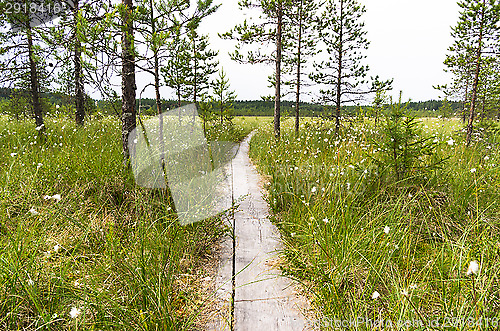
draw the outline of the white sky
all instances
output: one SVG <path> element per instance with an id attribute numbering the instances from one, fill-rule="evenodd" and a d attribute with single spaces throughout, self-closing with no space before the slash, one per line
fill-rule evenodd
<path id="1" fill-rule="evenodd" d="M 366 30 L 371 44 L 367 54 L 366 64 L 370 66 L 370 76 L 379 75 L 381 79 L 394 79 L 392 95 L 396 99 L 402 90 L 404 100 L 423 101 L 431 99 L 438 99 L 442 94 L 431 86 L 447 83 L 451 77 L 443 71 L 446 52 L 453 41 L 450 35 L 451 27 L 455 25 L 459 16 L 459 8 L 455 0 L 358 0 L 367 7 L 364 17 Z M 232 88 L 236 92 L 238 100 L 260 100 L 261 96 L 275 94 L 268 86 L 267 78 L 272 72 L 274 67 L 263 65 L 244 65 L 231 61 L 227 53 L 234 51 L 234 42 L 220 39 L 217 34 L 226 32 L 246 18 L 250 20 L 252 13 L 245 13 L 238 8 L 237 0 L 218 0 L 222 5 L 216 13 L 206 19 L 201 27 L 200 33 L 211 35 L 211 49 L 219 50 L 219 62 L 226 72 Z M 139 74 L 137 78 L 138 94 L 153 78 L 146 74 Z M 161 92 L 163 98 L 175 98 L 170 88 L 162 87 Z M 153 89 L 148 87 L 143 96 L 153 98 Z"/>
<path id="2" fill-rule="evenodd" d="M 415 101 L 421 101 L 438 98 L 441 94 L 431 86 L 447 83 L 450 77 L 443 71 L 446 51 L 453 41 L 450 35 L 451 27 L 457 23 L 459 7 L 454 0 L 359 0 L 367 9 L 364 17 L 368 39 L 371 43 L 367 56 L 366 62 L 371 68 L 370 75 L 378 75 L 383 79 L 394 78 L 393 90 L 392 94 L 396 97 L 402 89 L 404 99 L 410 98 Z M 222 40 L 217 36 L 217 32 L 225 32 L 252 15 L 245 15 L 238 9 L 237 0 L 224 0 L 219 10 L 204 22 L 202 33 L 211 35 L 211 48 L 219 51 L 219 59 L 230 80 L 231 87 L 235 90 L 240 100 L 255 100 L 264 95 L 270 95 L 274 93 L 268 86 L 267 77 L 273 70 L 272 66 L 257 66 L 237 64 L 229 59 L 228 53 L 234 49 L 234 42 Z"/>

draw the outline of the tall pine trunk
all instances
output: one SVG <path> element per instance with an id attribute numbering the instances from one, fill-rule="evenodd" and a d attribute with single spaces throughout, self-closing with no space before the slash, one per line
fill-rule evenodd
<path id="1" fill-rule="evenodd" d="M 197 76 L 198 62 L 196 48 L 196 41 L 194 37 L 193 38 L 193 56 L 194 64 L 193 87 L 193 101 L 196 105 L 197 103 Z"/>
<path id="2" fill-rule="evenodd" d="M 158 133 L 159 137 L 160 151 L 160 165 L 163 169 L 164 163 L 164 136 L 163 132 L 164 126 L 163 122 L 162 105 L 161 97 L 160 92 L 160 83 L 159 62 L 158 49 L 155 47 L 153 51 L 154 65 L 154 83 L 156 102 L 157 109 L 157 113 L 159 117 Z M 153 4 L 153 0 L 150 0 L 150 5 L 151 13 L 150 20 L 151 18 L 152 36 L 156 35 L 156 26 L 154 16 Z"/>
<path id="3" fill-rule="evenodd" d="M 42 132 L 45 130 L 42 126 L 44 123 L 43 118 L 43 114 L 40 99 L 40 93 L 38 77 L 37 65 L 35 59 L 33 40 L 32 36 L 32 32 L 30 22 L 28 22 L 26 27 L 27 31 L 27 37 L 28 51 L 30 71 L 30 80 L 33 110 L 36 126 L 42 129 L 38 132 Z"/>
<path id="4" fill-rule="evenodd" d="M 339 38 L 340 42 L 338 58 L 338 70 L 337 74 L 338 74 L 336 86 L 337 91 L 336 92 L 336 107 L 335 111 L 336 127 L 336 133 L 339 133 L 340 127 L 341 102 L 341 96 L 342 70 L 343 48 L 343 13 L 344 9 L 343 0 L 340 0 L 340 19 L 341 25 L 339 33 Z"/>
<path id="5" fill-rule="evenodd" d="M 477 50 L 476 61 L 475 73 L 472 92 L 472 97 L 467 128 L 467 134 L 466 138 L 467 146 L 469 146 L 472 138 L 473 128 L 473 123 L 475 115 L 475 109 L 477 97 L 478 84 L 479 80 L 480 70 L 481 65 L 482 43 L 484 25 L 485 15 L 485 10 L 486 0 L 483 0 L 483 5 L 481 13 L 480 24 L 480 28 L 478 44 Z"/>
<path id="6" fill-rule="evenodd" d="M 132 12 L 133 4 L 133 0 L 121 0 L 125 8 L 123 15 L 122 49 L 122 144 L 124 159 L 124 165 L 129 164 L 130 154 L 128 147 L 129 143 L 129 135 L 136 127 L 136 92 L 135 69 L 135 58 L 133 46 L 133 42 L 134 34 Z"/>
<path id="7" fill-rule="evenodd" d="M 297 59 L 297 70 L 296 85 L 297 83 L 296 90 L 296 95 L 295 116 L 295 132 L 297 136 L 299 134 L 300 108 L 300 98 L 301 76 L 301 50 L 302 34 L 302 30 L 303 0 L 300 1 L 299 14 L 298 38 Z"/>
<path id="8" fill-rule="evenodd" d="M 80 126 L 84 124 L 85 113 L 84 102 L 84 89 L 82 68 L 81 59 L 81 43 L 78 37 L 78 24 L 79 0 L 75 0 L 74 3 L 74 36 L 75 40 L 74 49 L 74 64 L 75 98 L 75 118 L 76 124 Z"/>
<path id="9" fill-rule="evenodd" d="M 280 105 L 281 89 L 280 91 L 281 83 L 281 72 L 282 50 L 282 28 L 283 10 L 281 1 L 278 1 L 277 19 L 276 44 L 276 60 L 275 58 L 276 66 L 275 105 L 274 116 L 274 133 L 277 140 L 281 139 L 280 138 Z"/>
<path id="10" fill-rule="evenodd" d="M 468 92 L 469 84 L 469 78 L 467 78 L 466 85 L 465 95 L 464 97 L 462 113 L 462 123 L 464 124 L 466 123 L 467 115 L 467 104 L 468 96 L 469 90 Z"/>

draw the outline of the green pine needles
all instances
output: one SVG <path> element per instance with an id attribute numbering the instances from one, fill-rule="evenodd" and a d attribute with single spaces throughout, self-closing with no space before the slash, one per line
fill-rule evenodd
<path id="1" fill-rule="evenodd" d="M 380 140 L 373 142 L 377 148 L 378 153 L 371 156 L 380 169 L 382 175 L 394 176 L 397 181 L 400 181 L 411 178 L 421 178 L 426 176 L 430 172 L 442 166 L 446 159 L 439 158 L 436 153 L 438 142 L 431 137 L 426 137 L 415 117 L 409 115 L 407 109 L 408 103 L 401 104 L 401 93 L 398 103 L 391 103 L 390 108 L 384 111 L 384 118 L 381 124 L 380 130 L 381 130 Z"/>

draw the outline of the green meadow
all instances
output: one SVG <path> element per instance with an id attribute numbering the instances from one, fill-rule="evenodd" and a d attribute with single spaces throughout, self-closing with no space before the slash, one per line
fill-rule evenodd
<path id="1" fill-rule="evenodd" d="M 258 130 L 251 142 L 251 156 L 263 177 L 272 220 L 280 231 L 284 245 L 280 266 L 285 276 L 297 280 L 303 294 L 311 301 L 317 325 L 326 331 L 350 323 L 350 329 L 371 330 L 381 321 L 416 330 L 448 325 L 454 330 L 470 329 L 473 321 L 480 330 L 496 324 L 499 311 L 500 234 L 499 229 L 500 202 L 499 137 L 493 131 L 479 128 L 474 144 L 467 148 L 463 140 L 462 123 L 456 119 L 421 119 L 419 125 L 423 134 L 436 143 L 436 154 L 445 160 L 443 166 L 423 173 L 416 172 L 398 181 L 375 162 L 382 131 L 370 120 L 346 120 L 340 134 L 335 133 L 334 121 L 311 118 L 302 120 L 299 135 L 294 134 L 292 118 L 283 120 L 281 141 L 274 140 L 271 117 L 235 117 L 233 125 L 210 125 L 207 134 L 210 140 L 241 141 L 251 130 Z M 218 245 L 222 237 L 230 233 L 223 214 L 185 227 L 180 225 L 164 192 L 136 187 L 133 176 L 122 167 L 119 120 L 109 117 L 91 120 L 83 131 L 69 119 L 47 118 L 46 139 L 42 141 L 31 123 L 13 121 L 4 116 L 0 122 L 0 328 L 7 330 L 29 329 L 48 330 L 202 330 L 216 293 L 203 280 L 214 276 Z"/>
<path id="2" fill-rule="evenodd" d="M 179 225 L 164 191 L 143 189 L 136 186 L 132 175 L 123 169 L 120 140 L 120 121 L 116 118 L 95 119 L 86 124 L 85 129 L 78 128 L 71 119 L 46 118 L 46 138 L 42 142 L 31 122 L 18 122 L 2 116 L 0 124 L 0 330 L 181 330 L 194 329 L 202 325 L 205 308 L 213 298 L 210 293 L 206 293 L 201 281 L 211 270 L 205 266 L 213 259 L 213 252 L 220 237 L 229 231 L 223 222 L 224 214 L 186 227 Z M 238 120 L 239 126 L 209 126 L 208 134 L 209 139 L 239 141 L 250 132 L 253 121 Z"/>
<path id="3" fill-rule="evenodd" d="M 302 122 L 300 134 L 296 137 L 291 119 L 285 122 L 283 135 L 279 144 L 274 141 L 270 126 L 262 128 L 251 141 L 251 156 L 267 179 L 267 198 L 272 211 L 272 219 L 280 230 L 285 246 L 282 269 L 286 275 L 298 281 L 314 305 L 319 325 L 325 330 L 344 328 L 366 330 L 389 325 L 415 330 L 448 327 L 453 330 L 484 329 L 498 325 L 499 307 L 500 236 L 499 229 L 500 203 L 500 179 L 498 135 L 479 129 L 475 143 L 467 148 L 463 140 L 462 123 L 456 119 L 422 119 L 419 124 L 423 134 L 436 143 L 436 154 L 446 160 L 440 168 L 422 173 L 415 172 L 399 182 L 387 174 L 372 159 L 381 152 L 375 147 L 383 135 L 380 128 L 374 127 L 373 121 L 359 120 L 346 126 L 340 135 L 335 135 L 335 125 L 327 121 L 311 120 Z"/>

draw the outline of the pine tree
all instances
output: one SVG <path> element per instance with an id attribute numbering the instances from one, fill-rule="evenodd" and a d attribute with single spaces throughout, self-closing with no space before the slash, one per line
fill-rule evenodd
<path id="1" fill-rule="evenodd" d="M 57 49 L 55 60 L 56 62 L 56 67 L 60 68 L 58 81 L 61 92 L 71 96 L 75 107 L 75 120 L 77 125 L 83 125 L 85 120 L 86 110 L 86 102 L 85 85 L 90 84 L 97 88 L 102 81 L 102 75 L 96 74 L 97 70 L 96 66 L 91 65 L 89 61 L 92 56 L 91 52 L 85 50 L 91 48 L 95 41 L 102 38 L 102 33 L 96 33 L 94 28 L 98 21 L 102 20 L 101 12 L 104 8 L 102 1 L 95 0 L 89 1 L 77 0 L 73 0 L 71 4 L 73 5 L 70 11 L 63 12 L 58 22 L 45 37 L 45 43 Z"/>
<path id="2" fill-rule="evenodd" d="M 130 158 L 129 145 L 129 135 L 136 127 L 136 78 L 134 36 L 134 25 L 133 0 L 122 0 L 120 11 L 122 22 L 122 35 L 121 42 L 122 56 L 121 54 L 122 65 L 121 69 L 122 75 L 122 146 L 124 157 L 124 164 L 129 165 Z"/>
<path id="3" fill-rule="evenodd" d="M 188 1 L 180 1 L 172 0 L 168 1 L 142 0 L 140 7 L 141 15 L 137 18 L 140 22 L 140 29 L 137 30 L 142 36 L 143 41 L 135 41 L 144 47 L 148 50 L 143 54 L 138 54 L 137 64 L 140 69 L 152 75 L 154 80 L 153 84 L 146 85 L 144 89 L 152 85 L 155 91 L 157 114 L 161 115 L 162 111 L 162 100 L 160 92 L 161 83 L 160 71 L 162 63 L 170 54 L 168 47 L 168 40 L 173 30 L 178 23 L 175 18 L 176 14 L 188 9 L 189 5 Z M 162 124 L 159 129 L 162 130 Z"/>
<path id="4" fill-rule="evenodd" d="M 168 48 L 170 52 L 170 57 L 166 60 L 165 65 L 161 69 L 166 87 L 167 86 L 173 89 L 177 99 L 177 104 L 179 108 L 181 105 L 181 101 L 189 96 L 189 92 L 187 78 L 190 73 L 190 68 L 189 64 L 191 59 L 189 49 L 189 44 L 182 35 L 181 26 L 177 25 L 174 29 L 170 40 Z"/>
<path id="5" fill-rule="evenodd" d="M 215 106 L 215 110 L 219 113 L 220 123 L 222 124 L 225 117 L 227 118 L 231 116 L 231 112 L 233 109 L 233 103 L 236 98 L 235 92 L 230 90 L 230 85 L 225 73 L 222 69 L 219 73 L 219 75 L 213 83 L 213 93 L 212 102 Z"/>
<path id="6" fill-rule="evenodd" d="M 382 89 L 378 89 L 375 94 L 375 95 L 374 99 L 372 103 L 372 107 L 370 107 L 370 111 L 374 118 L 375 126 L 377 126 L 379 121 L 379 117 L 383 114 L 384 110 L 385 103 L 387 102 L 387 96 L 384 90 Z"/>
<path id="7" fill-rule="evenodd" d="M 438 143 L 433 141 L 431 137 L 425 137 L 422 129 L 418 120 L 410 115 L 408 109 L 409 102 L 402 104 L 401 99 L 402 94 L 400 94 L 398 103 L 392 103 L 384 113 L 384 119 L 381 125 L 379 137 L 373 141 L 374 145 L 379 152 L 376 155 L 367 155 L 373 159 L 378 166 L 382 174 L 388 171 L 392 172 L 398 182 L 409 177 L 422 177 L 432 171 L 442 166 L 446 159 L 437 158 L 436 151 Z"/>
<path id="8" fill-rule="evenodd" d="M 31 107 L 37 128 L 42 135 L 44 131 L 44 124 L 41 94 L 50 84 L 50 74 L 47 68 L 51 68 L 48 61 L 53 53 L 51 48 L 42 48 L 44 31 L 39 25 L 44 22 L 37 14 L 31 15 L 27 13 L 14 11 L 8 12 L 4 8 L 8 2 L 1 2 L 0 7 L 0 69 L 2 73 L 2 77 L 0 77 L 0 84 L 23 89 L 29 90 L 31 94 Z"/>
<path id="9" fill-rule="evenodd" d="M 336 131 L 340 129 L 341 108 L 343 104 L 362 100 L 365 94 L 373 92 L 380 88 L 385 89 L 390 87 L 392 81 L 379 82 L 377 78 L 370 89 L 363 86 L 368 82 L 366 78 L 369 69 L 367 65 L 362 64 L 366 57 L 364 53 L 368 48 L 369 42 L 366 38 L 366 32 L 364 28 L 364 23 L 361 19 L 366 10 L 364 6 L 360 5 L 357 0 L 327 0 L 324 10 L 317 20 L 316 25 L 320 39 L 325 44 L 329 59 L 313 65 L 316 72 L 310 75 L 311 79 L 318 84 L 322 84 L 325 88 L 320 90 L 321 100 L 325 105 L 333 105 L 335 111 Z"/>
<path id="10" fill-rule="evenodd" d="M 144 44 L 148 51 L 143 55 L 139 55 L 137 60 L 139 68 L 153 75 L 158 113 L 161 114 L 160 77 L 160 69 L 166 61 L 167 66 L 174 69 L 175 74 L 170 75 L 167 68 L 163 70 L 167 85 L 175 89 L 179 105 L 181 99 L 189 96 L 190 77 L 195 76 L 191 87 L 196 97 L 197 88 L 206 89 L 203 85 L 205 79 L 199 76 L 209 72 L 213 65 L 208 61 L 217 55 L 213 52 L 206 50 L 208 44 L 207 37 L 198 35 L 197 30 L 201 21 L 206 17 L 214 13 L 220 6 L 213 6 L 213 0 L 198 1 L 193 12 L 190 12 L 190 2 L 186 0 L 170 0 L 166 1 L 150 0 L 142 0 L 141 11 L 142 9 L 141 23 L 139 31 L 145 40 L 137 43 Z M 190 74 L 187 60 L 190 45 L 193 51 L 193 65 L 191 70 L 196 74 Z M 186 76 L 182 79 L 177 74 L 181 73 Z M 203 64 L 207 64 L 206 69 Z"/>
<path id="11" fill-rule="evenodd" d="M 468 105 L 470 105 L 470 96 L 473 74 L 473 66 L 471 54 L 468 54 L 466 49 L 456 47 L 459 45 L 453 45 L 448 49 L 451 53 L 447 55 L 444 63 L 448 68 L 444 70 L 453 74 L 453 80 L 451 85 L 436 86 L 435 88 L 443 92 L 446 96 L 462 102 L 462 110 L 461 117 L 464 124 L 467 118 L 468 109 Z"/>
<path id="12" fill-rule="evenodd" d="M 215 61 L 215 57 L 218 55 L 218 51 L 213 51 L 208 48 L 209 44 L 209 40 L 207 35 L 200 35 L 197 30 L 198 30 L 198 26 L 190 26 L 188 33 L 188 41 L 190 50 L 189 50 L 192 55 L 191 62 L 191 69 L 189 75 L 186 80 L 188 87 L 189 99 L 196 103 L 203 98 L 210 86 L 210 77 L 217 71 L 218 61 Z"/>
<path id="13" fill-rule="evenodd" d="M 472 62 L 472 75 L 470 105 L 468 116 L 466 141 L 468 146 L 470 145 L 473 131 L 473 125 L 476 114 L 481 76 L 482 65 L 486 62 L 489 57 L 499 57 L 494 51 L 497 49 L 500 36 L 500 4 L 499 0 L 462 0 L 457 3 L 461 9 L 459 20 L 457 24 L 452 30 L 452 35 L 455 40 L 453 45 L 450 50 L 455 58 L 464 57 L 463 61 L 467 67 Z"/>
<path id="14" fill-rule="evenodd" d="M 260 21 L 257 23 L 248 23 L 246 19 L 243 23 L 236 26 L 228 32 L 221 35 L 222 38 L 227 39 L 236 40 L 238 43 L 235 51 L 231 54 L 231 58 L 236 61 L 242 63 L 259 64 L 257 63 L 274 64 L 275 68 L 274 75 L 274 85 L 275 89 L 274 104 L 274 133 L 277 140 L 280 136 L 281 98 L 281 79 L 282 63 L 283 59 L 282 55 L 284 40 L 284 28 L 288 21 L 287 13 L 291 7 L 291 0 L 241 0 L 239 3 L 240 9 L 256 9 L 261 12 Z M 244 56 L 241 52 L 243 46 L 250 45 L 260 45 L 257 50 L 249 51 Z M 275 51 L 270 54 L 266 52 L 266 47 L 270 44 Z"/>
<path id="15" fill-rule="evenodd" d="M 216 12 L 221 5 L 213 5 L 213 0 L 206 0 L 204 1 L 198 1 L 195 12 L 190 16 L 186 27 L 187 39 L 189 44 L 189 48 L 192 58 L 191 57 L 190 73 L 187 79 L 189 94 L 188 98 L 196 104 L 198 100 L 206 97 L 206 93 L 209 88 L 210 78 L 217 70 L 218 63 L 215 59 L 219 52 L 209 49 L 209 40 L 208 35 L 200 34 L 198 30 L 203 19 Z"/>
<path id="16" fill-rule="evenodd" d="M 290 23 L 286 28 L 286 44 L 284 48 L 284 73 L 293 76 L 288 80 L 283 83 L 289 86 L 295 95 L 295 131 L 298 135 L 299 129 L 300 107 L 301 97 L 303 93 L 302 88 L 305 84 L 304 79 L 304 68 L 308 61 L 307 60 L 317 53 L 316 45 L 317 39 L 313 24 L 316 17 L 318 6 L 315 1 L 299 0 L 293 0 L 292 5 L 289 9 Z"/>

